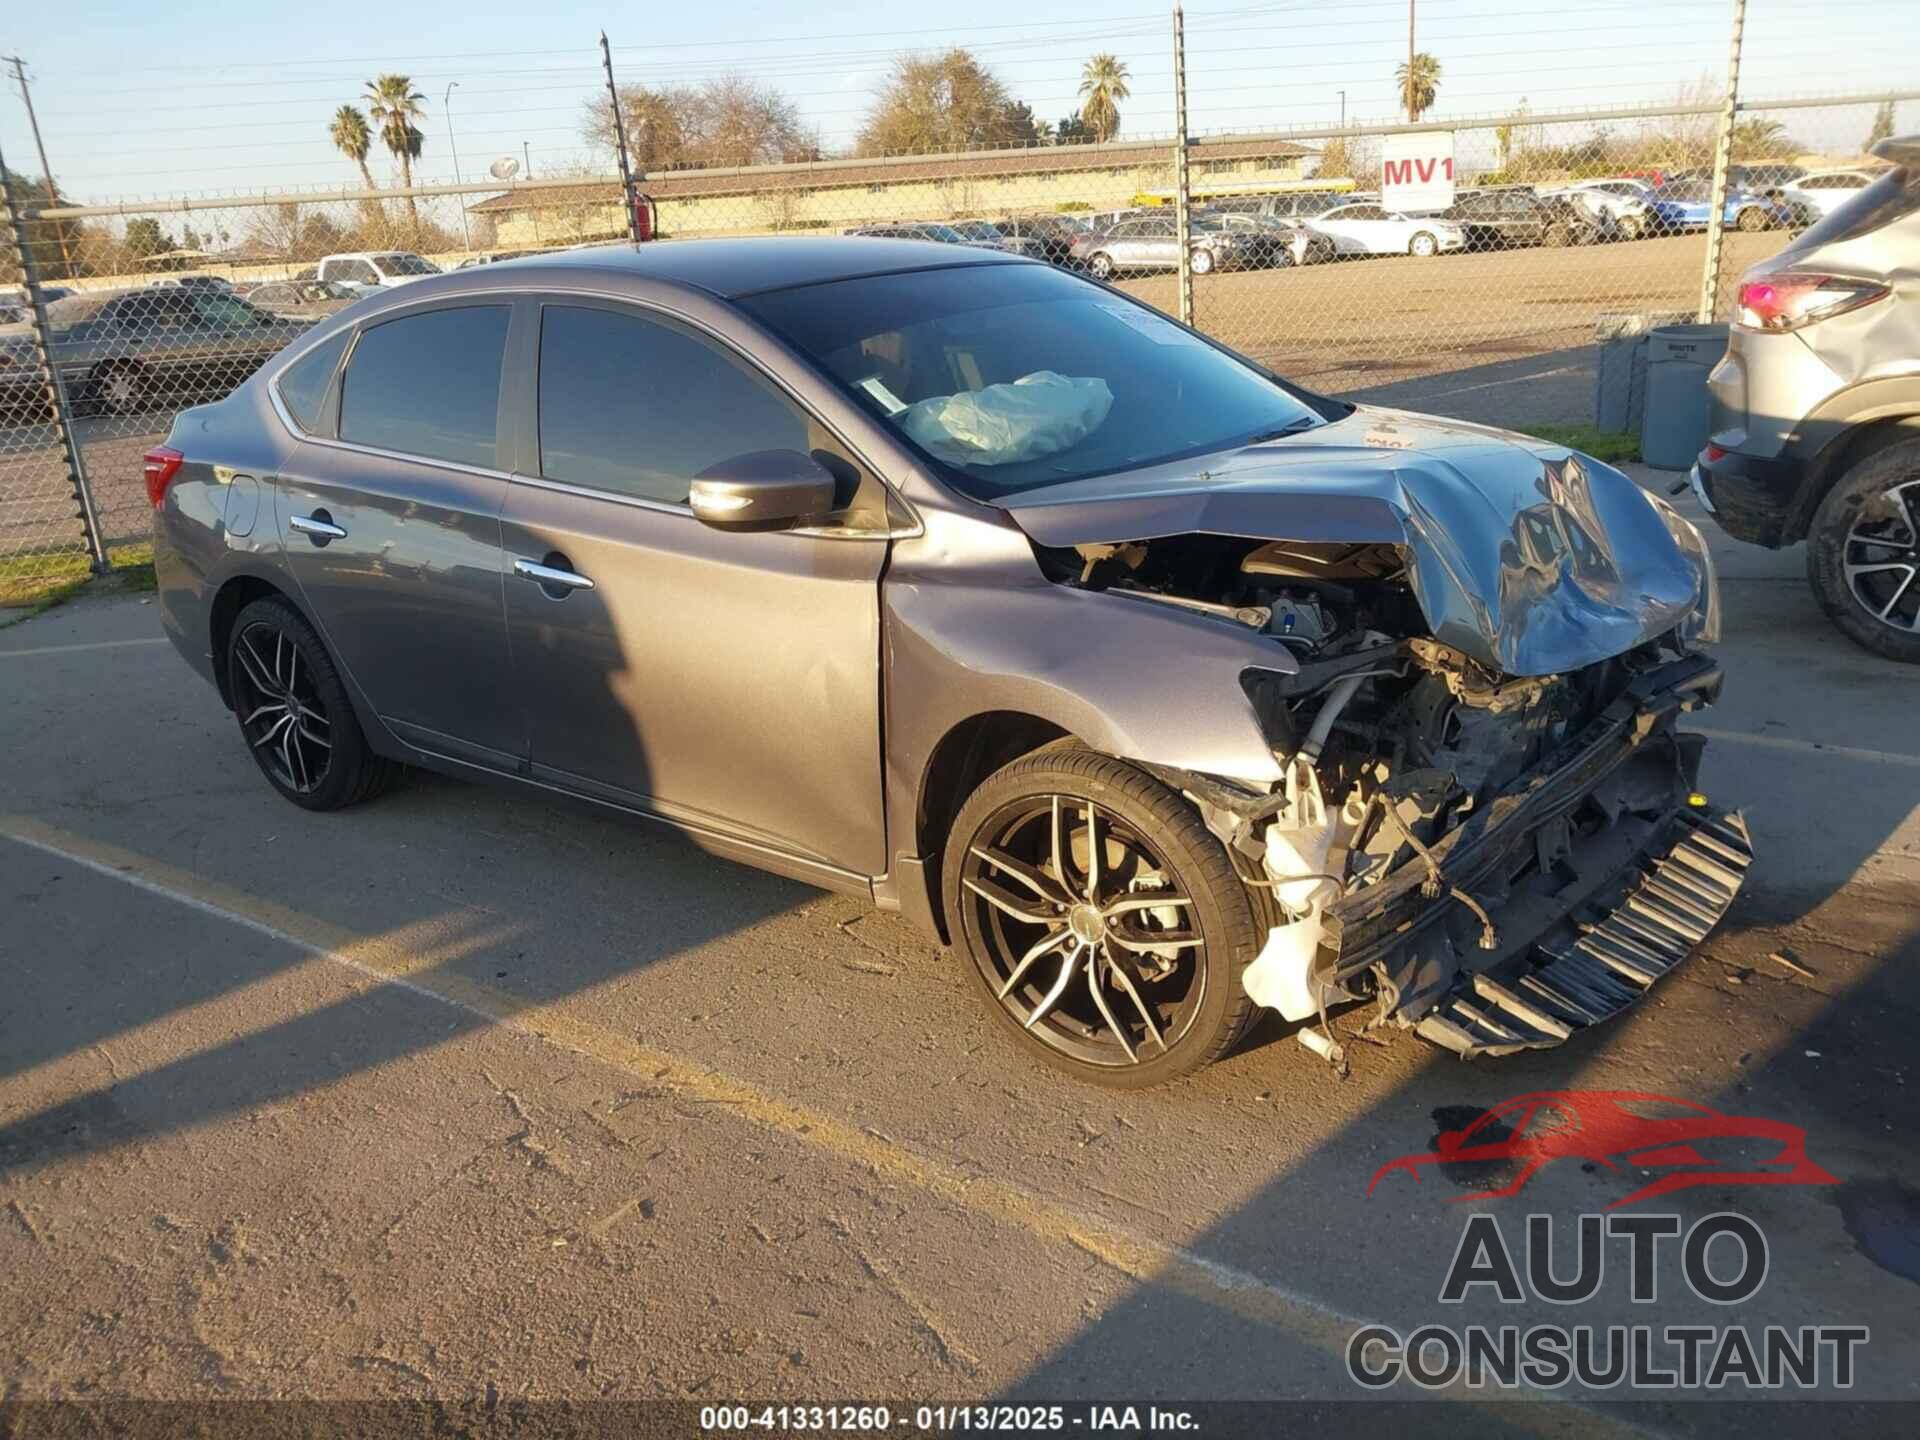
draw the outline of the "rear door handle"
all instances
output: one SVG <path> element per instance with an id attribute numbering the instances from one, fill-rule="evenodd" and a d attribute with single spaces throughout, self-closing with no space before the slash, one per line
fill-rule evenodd
<path id="1" fill-rule="evenodd" d="M 516 558 L 513 565 L 514 572 L 521 577 L 534 581 L 542 586 L 567 590 L 591 590 L 595 587 L 592 579 L 571 569 L 558 568 L 524 558 Z"/>
<path id="2" fill-rule="evenodd" d="M 326 511 L 322 510 L 311 516 L 295 516 L 288 519 L 289 528 L 310 537 L 317 543 L 346 538 L 348 533 L 345 529 L 333 523 Z"/>

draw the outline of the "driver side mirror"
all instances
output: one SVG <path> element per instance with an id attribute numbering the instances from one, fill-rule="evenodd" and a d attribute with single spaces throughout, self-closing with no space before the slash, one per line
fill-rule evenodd
<path id="1" fill-rule="evenodd" d="M 813 456 L 794 450 L 779 449 L 751 452 L 723 461 L 697 474 L 691 482 L 688 503 L 694 515 L 707 525 L 730 530 L 775 530 L 819 519 L 834 511 L 837 486 L 835 476 Z"/>

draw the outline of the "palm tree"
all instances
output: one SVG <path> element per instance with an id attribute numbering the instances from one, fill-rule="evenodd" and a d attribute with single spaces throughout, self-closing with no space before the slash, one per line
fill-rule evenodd
<path id="1" fill-rule="evenodd" d="M 424 135 L 412 124 L 415 119 L 424 117 L 424 96 L 413 90 L 410 77 L 398 74 L 382 74 L 369 81 L 364 99 L 384 145 L 399 162 L 404 186 L 412 188 L 412 161 L 422 154 Z M 417 230 L 418 224 L 417 200 L 408 195 L 409 213 Z"/>
<path id="2" fill-rule="evenodd" d="M 1129 98 L 1128 67 L 1109 52 L 1093 55 L 1085 64 L 1079 92 L 1085 99 L 1080 114 L 1096 140 L 1104 142 L 1116 135 L 1120 127 L 1119 102 Z"/>
<path id="3" fill-rule="evenodd" d="M 1395 74 L 1409 122 L 1416 122 L 1435 102 L 1441 75 L 1441 65 L 1431 53 L 1419 52 L 1412 57 L 1411 65 L 1403 63 L 1397 67 Z"/>
<path id="4" fill-rule="evenodd" d="M 335 111 L 329 129 L 329 137 L 334 146 L 356 163 L 366 189 L 377 189 L 367 164 L 371 146 L 371 136 L 365 115 L 357 106 L 343 105 Z"/>
<path id="5" fill-rule="evenodd" d="M 1775 120 L 1757 118 L 1739 122 L 1734 126 L 1730 137 L 1732 154 L 1739 159 L 1759 159 L 1776 158 L 1792 148 L 1783 123 Z"/>

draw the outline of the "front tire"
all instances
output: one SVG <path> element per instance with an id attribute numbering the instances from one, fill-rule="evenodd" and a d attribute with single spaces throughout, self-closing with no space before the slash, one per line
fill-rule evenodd
<path id="1" fill-rule="evenodd" d="M 1116 268 L 1111 257 L 1104 252 L 1096 252 L 1088 261 L 1088 271 L 1095 279 L 1108 280 L 1113 276 Z"/>
<path id="2" fill-rule="evenodd" d="M 372 798 L 390 785 L 401 767 L 369 750 L 336 667 L 314 629 L 286 601 L 267 597 L 247 605 L 235 619 L 228 638 L 227 673 L 234 712 L 249 751 L 267 779 L 282 796 L 309 811 L 334 810 Z"/>
<path id="3" fill-rule="evenodd" d="M 1204 275 L 1210 273 L 1214 268 L 1215 261 L 1211 252 L 1203 248 L 1195 248 L 1190 253 L 1191 273 L 1198 275 Z"/>
<path id="4" fill-rule="evenodd" d="M 1809 532 L 1807 557 L 1809 580 L 1823 610 L 1844 635 L 1872 653 L 1909 664 L 1920 664 L 1920 440 L 1909 440 L 1881 450 L 1848 471 L 1821 502 Z"/>
<path id="5" fill-rule="evenodd" d="M 1179 794 L 1132 765 L 1077 747 L 1063 745 L 1019 758 L 987 779 L 965 803 L 951 830 L 944 866 L 946 909 L 953 937 L 997 1026 L 1030 1056 L 1084 1081 L 1118 1089 L 1144 1089 L 1192 1072 L 1231 1052 L 1257 1013 L 1240 977 L 1258 951 L 1261 935 L 1252 900 L 1220 842 Z"/>
<path id="6" fill-rule="evenodd" d="M 1770 222 L 1769 216 L 1757 207 L 1750 206 L 1742 209 L 1736 215 L 1736 225 L 1741 232 L 1754 233 L 1767 229 Z"/>
<path id="7" fill-rule="evenodd" d="M 126 416 L 137 414 L 145 407 L 149 389 L 145 375 L 137 366 L 130 364 L 116 364 L 96 380 L 99 406 L 111 415 Z"/>
<path id="8" fill-rule="evenodd" d="M 1429 258 L 1438 253 L 1438 243 L 1436 237 L 1428 232 L 1419 232 L 1412 237 L 1409 246 L 1409 252 L 1412 256 L 1420 258 Z"/>

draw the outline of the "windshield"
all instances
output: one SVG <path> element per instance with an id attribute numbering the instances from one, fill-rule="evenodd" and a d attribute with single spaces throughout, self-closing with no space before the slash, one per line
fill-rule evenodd
<path id="1" fill-rule="evenodd" d="M 191 308 L 203 322 L 226 329 L 274 324 L 272 317 L 242 300 L 226 293 L 206 290 L 188 290 Z"/>
<path id="2" fill-rule="evenodd" d="M 763 293 L 737 303 L 815 362 L 864 408 L 894 429 L 960 491 L 983 501 L 1045 485 L 1216 451 L 1321 422 L 1320 414 L 1291 392 L 1141 305 L 1048 266 L 973 266 L 858 278 Z"/>
<path id="3" fill-rule="evenodd" d="M 439 274 L 438 270 L 420 256 L 412 254 L 374 256 L 374 264 L 384 274 L 390 276 L 417 276 Z"/>
<path id="4" fill-rule="evenodd" d="M 1675 184 L 1671 184 L 1664 188 L 1663 198 L 1686 202 L 1706 201 L 1709 197 L 1709 187 L 1707 183 L 1698 181 L 1689 181 Z"/>

